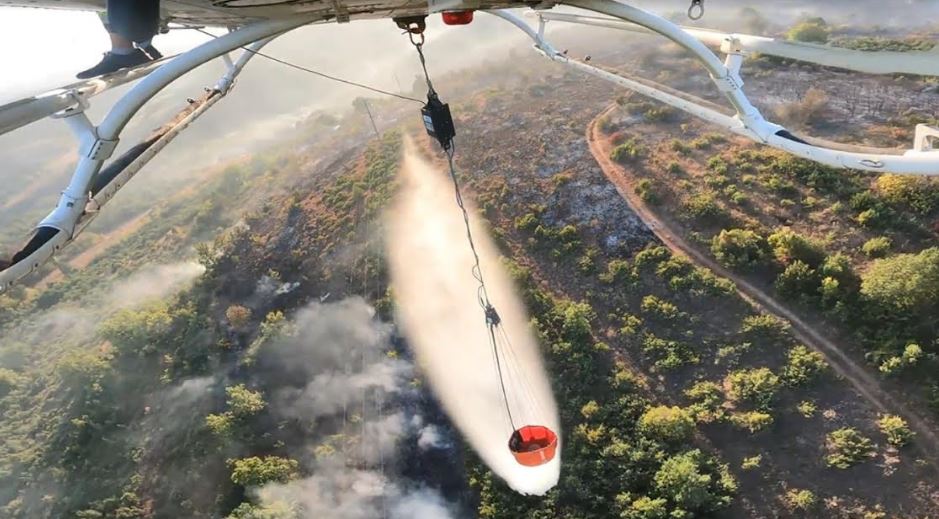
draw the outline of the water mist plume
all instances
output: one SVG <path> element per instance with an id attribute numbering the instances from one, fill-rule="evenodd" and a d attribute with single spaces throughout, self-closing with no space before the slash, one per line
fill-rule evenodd
<path id="1" fill-rule="evenodd" d="M 388 252 L 397 313 L 420 366 L 451 419 L 486 464 L 518 492 L 541 495 L 557 483 L 560 470 L 560 448 L 553 461 L 537 468 L 518 465 L 507 446 L 513 429 L 507 414 L 482 309 L 477 303 L 477 282 L 471 274 L 473 258 L 467 243 L 463 218 L 455 202 L 453 187 L 445 173 L 435 169 L 415 154 L 413 143 L 407 142 L 402 171 L 402 184 L 389 218 Z M 472 228 L 491 301 L 499 310 L 504 328 L 511 340 L 511 353 L 503 368 L 505 383 L 516 425 L 544 425 L 560 433 L 557 409 L 527 314 L 499 260 L 496 247 L 470 208 Z"/>

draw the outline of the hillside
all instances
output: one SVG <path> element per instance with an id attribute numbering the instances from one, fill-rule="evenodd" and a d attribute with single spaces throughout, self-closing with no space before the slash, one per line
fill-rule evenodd
<path id="1" fill-rule="evenodd" d="M 81 261 L 68 275 L 21 287 L 0 299 L 0 514 L 5 517 L 155 518 L 370 518 L 525 517 L 645 519 L 711 517 L 921 518 L 939 516 L 939 477 L 929 442 L 847 380 L 782 319 L 759 311 L 738 293 L 734 283 L 672 252 L 647 229 L 592 155 L 586 131 L 595 120 L 607 148 L 647 202 L 680 227 L 683 237 L 839 339 L 857 339 L 851 357 L 885 377 L 884 392 L 926 411 L 936 344 L 928 312 L 909 322 L 864 300 L 869 273 L 883 268 L 876 294 L 896 295 L 891 259 L 923 254 L 936 245 L 930 184 L 836 173 L 741 142 L 528 53 L 441 77 L 434 84 L 453 108 L 457 127 L 457 167 L 528 306 L 560 408 L 564 458 L 559 484 L 545 496 L 521 497 L 488 471 L 442 414 L 396 325 L 382 241 L 384 213 L 394 195 L 404 135 L 413 136 L 427 157 L 442 167 L 442 155 L 421 131 L 414 107 L 374 100 L 372 107 L 383 123 L 375 136 L 357 102 L 338 118 L 311 118 L 277 148 L 207 168 L 199 182 L 156 205 L 126 233 L 104 235 L 68 261 Z M 617 40 L 593 57 L 614 65 L 658 70 L 665 80 L 681 86 L 686 59 L 678 53 L 650 62 L 637 44 L 624 51 Z M 857 138 L 896 141 L 885 115 L 836 109 L 835 118 L 860 122 Z M 772 90 L 792 75 L 812 84 L 821 70 L 784 70 L 766 75 L 757 102 L 787 106 Z M 901 271 L 926 276 L 929 267 L 916 262 Z M 907 79 L 884 85 L 888 93 L 911 87 Z M 849 137 L 830 126 L 818 126 L 829 137 Z M 928 296 L 915 311 L 932 312 Z"/>

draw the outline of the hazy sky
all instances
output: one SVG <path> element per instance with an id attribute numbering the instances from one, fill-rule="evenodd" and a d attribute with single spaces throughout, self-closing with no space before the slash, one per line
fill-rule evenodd
<path id="1" fill-rule="evenodd" d="M 1 7 L 0 12 L 0 50 L 0 103 L 58 87 L 73 82 L 76 73 L 95 64 L 109 47 L 108 37 L 95 13 L 75 11 L 61 11 L 42 9 Z M 189 31 L 176 31 L 158 38 L 158 48 L 165 53 L 175 53 L 205 40 L 205 36 Z"/>

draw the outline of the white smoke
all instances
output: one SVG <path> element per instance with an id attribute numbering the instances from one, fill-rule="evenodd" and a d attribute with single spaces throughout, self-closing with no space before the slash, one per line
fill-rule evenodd
<path id="1" fill-rule="evenodd" d="M 334 454 L 309 460 L 307 464 L 308 477 L 282 484 L 271 484 L 254 491 L 255 498 L 268 510 L 290 510 L 287 516 L 305 519 L 369 519 L 377 517 L 396 519 L 446 519 L 452 517 L 451 507 L 437 491 L 398 475 L 398 454 L 408 441 L 417 443 L 425 420 L 418 414 L 407 415 L 411 407 L 393 404 L 417 398 L 418 392 L 408 384 L 414 375 L 410 362 L 385 354 L 390 348 L 391 326 L 377 320 L 373 309 L 359 297 L 328 304 L 315 303 L 297 312 L 290 326 L 292 332 L 264 348 L 259 359 L 259 373 L 265 377 L 279 377 L 290 383 L 271 397 L 271 410 L 278 416 L 315 424 L 312 435 L 302 451 L 309 455 L 319 445 L 329 443 L 337 450 Z M 332 443 L 330 437 L 339 432 L 346 441 Z M 341 423 L 339 431 L 324 424 Z"/>
<path id="2" fill-rule="evenodd" d="M 161 299 L 182 289 L 205 271 L 204 265 L 193 262 L 158 265 L 147 265 L 112 286 L 107 296 L 108 302 L 115 307 L 126 308 L 137 306 L 150 301 Z"/>
<path id="3" fill-rule="evenodd" d="M 506 412 L 505 402 L 494 363 L 483 312 L 477 304 L 477 284 L 471 273 L 473 259 L 466 242 L 463 219 L 454 202 L 452 187 L 442 173 L 433 169 L 415 154 L 412 143 L 408 143 L 402 170 L 403 180 L 397 201 L 390 215 L 388 246 L 390 267 L 398 315 L 421 367 L 452 420 L 489 467 L 515 490 L 527 494 L 542 494 L 557 483 L 560 469 L 560 448 L 554 461 L 539 467 L 523 467 L 516 462 L 507 445 L 513 429 Z M 472 216 L 471 223 L 490 297 L 500 314 L 514 354 L 504 366 L 506 389 L 516 425 L 544 425 L 559 433 L 559 421 L 556 406 L 534 336 L 529 328 L 527 314 L 508 277 L 503 271 L 493 244 L 479 221 Z"/>

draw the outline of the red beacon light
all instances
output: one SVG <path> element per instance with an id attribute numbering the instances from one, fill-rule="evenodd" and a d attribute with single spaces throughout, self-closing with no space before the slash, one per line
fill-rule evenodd
<path id="1" fill-rule="evenodd" d="M 555 456 L 558 442 L 557 435 L 546 427 L 538 425 L 528 425 L 513 432 L 508 445 L 510 450 L 518 463 L 524 466 L 534 467 L 550 462 Z"/>
<path id="2" fill-rule="evenodd" d="M 472 23 L 474 16 L 474 10 L 464 10 L 462 11 L 445 11 L 441 13 L 443 22 L 447 25 L 466 25 Z"/>

